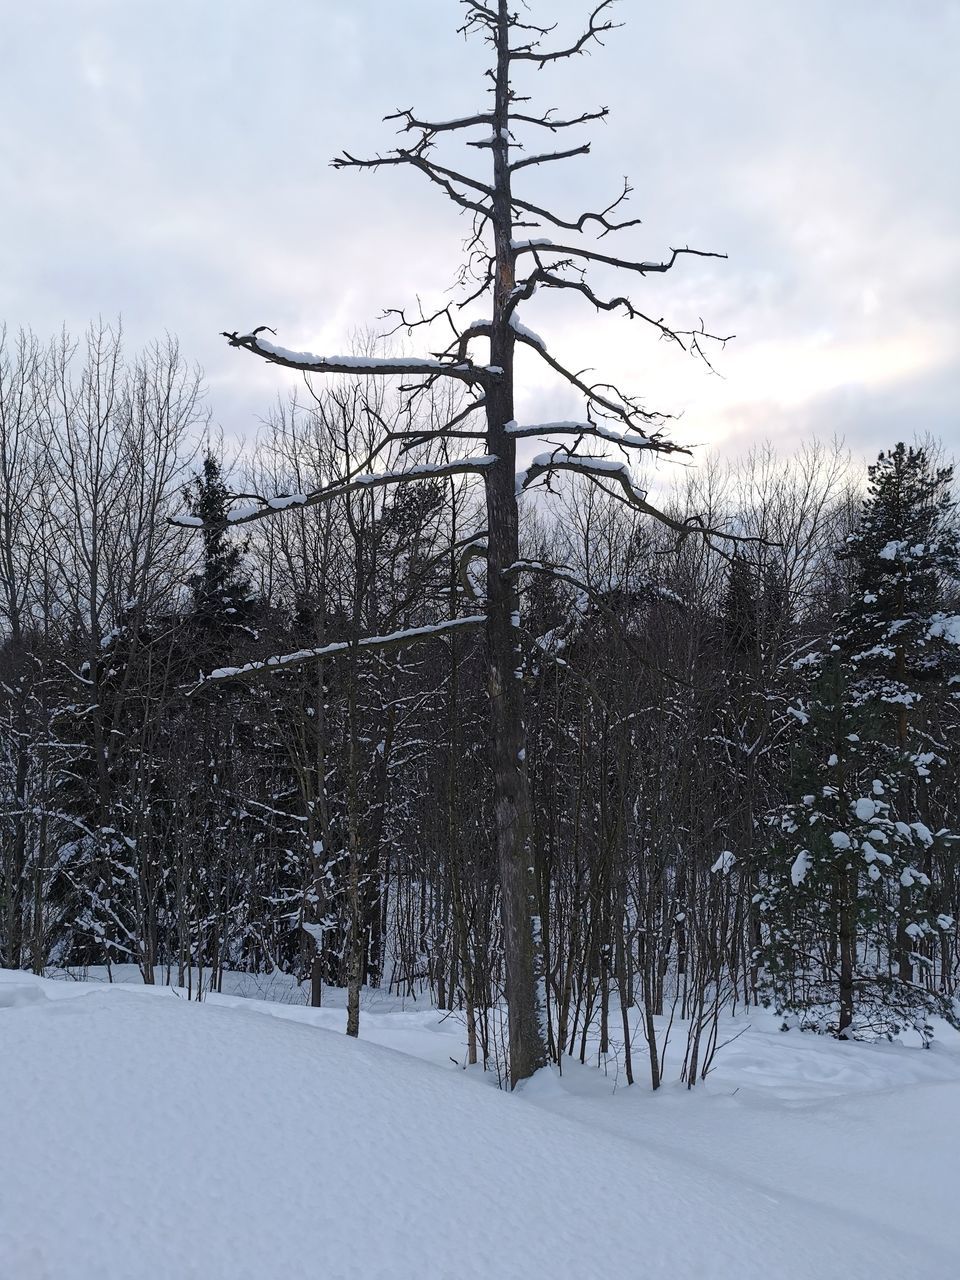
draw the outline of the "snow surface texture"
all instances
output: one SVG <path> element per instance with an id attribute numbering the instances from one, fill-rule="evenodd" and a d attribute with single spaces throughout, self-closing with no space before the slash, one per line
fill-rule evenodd
<path id="1" fill-rule="evenodd" d="M 926 1052 L 897 1045 L 848 1045 L 794 1032 L 783 1035 L 763 1012 L 720 1055 L 715 1072 L 697 1092 L 612 1089 L 612 1077 L 577 1064 L 541 1073 L 513 1097 L 482 1086 L 490 1076 L 456 1069 L 450 1058 L 462 1059 L 462 1028 L 454 1018 L 368 994 L 361 1025 L 374 1044 L 345 1039 L 342 1008 L 306 1009 L 295 986 L 268 980 L 275 1003 L 221 995 L 193 1004 L 169 988 L 54 981 L 0 970 L 0 1276 L 5 1280 L 262 1280 L 280 1276 L 403 1280 L 669 1277 L 673 1280 L 878 1280 L 914 1274 L 937 1280 L 955 1276 L 956 1153 L 960 1130 L 960 1042 L 947 1042 Z"/>

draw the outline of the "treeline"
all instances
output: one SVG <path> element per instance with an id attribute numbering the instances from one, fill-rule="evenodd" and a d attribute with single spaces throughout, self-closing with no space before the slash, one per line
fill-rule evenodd
<path id="1" fill-rule="evenodd" d="M 308 981 L 315 1002 L 327 985 L 423 992 L 465 1016 L 471 1060 L 499 1060 L 503 972 L 482 631 L 436 626 L 475 613 L 485 585 L 469 550 L 479 511 L 465 476 L 385 488 L 362 484 L 319 506 L 278 501 L 276 516 L 247 525 L 227 517 L 262 495 L 306 495 L 336 479 L 396 465 L 383 435 L 414 412 L 424 435 L 456 413 L 455 400 L 426 392 L 412 403 L 355 385 L 304 391 L 272 411 L 255 446 L 230 466 L 210 441 L 201 381 L 170 340 L 128 360 L 115 333 L 99 327 L 78 344 L 5 335 L 0 352 L 0 962 L 11 967 L 138 964 L 145 979 L 219 985 L 225 969 L 284 970 Z M 590 1029 L 619 1048 L 633 1077 L 628 1010 L 641 1008 L 651 1080 L 660 1080 L 657 1018 L 683 1016 L 690 1083 L 710 1067 L 719 1009 L 764 1000 L 792 1019 L 846 1036 L 929 1028 L 931 1014 L 951 1015 L 960 962 L 954 921 L 960 908 L 957 724 L 960 707 L 960 553 L 950 471 L 932 442 L 883 454 L 863 485 L 837 450 L 810 444 L 788 460 L 761 448 L 730 469 L 705 460 L 676 489 L 673 514 L 737 533 L 736 542 L 681 535 L 572 476 L 547 507 L 530 498 L 522 534 L 525 570 L 520 637 L 550 1052 L 585 1054 Z M 424 627 L 419 644 L 365 650 L 356 641 Z M 266 659 L 314 649 L 333 650 L 285 668 Z M 196 529 L 168 522 L 185 511 Z"/>

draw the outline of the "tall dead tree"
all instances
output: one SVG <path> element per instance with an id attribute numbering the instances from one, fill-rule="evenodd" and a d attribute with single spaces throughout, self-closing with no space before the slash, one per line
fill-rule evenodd
<path id="1" fill-rule="evenodd" d="M 464 542 L 464 567 L 475 557 L 486 560 L 486 589 L 471 615 L 429 628 L 324 647 L 324 653 L 394 647 L 468 626 L 485 627 L 495 802 L 494 826 L 501 888 L 511 1083 L 527 1077 L 547 1061 L 543 963 L 526 760 L 521 672 L 519 578 L 549 568 L 522 561 L 519 548 L 518 496 L 562 471 L 572 472 L 672 526 L 681 536 L 698 527 L 697 522 L 677 522 L 650 506 L 626 462 L 631 452 L 676 450 L 661 434 L 664 418 L 609 383 L 591 382 L 553 357 L 544 341 L 520 324 L 519 306 L 539 289 L 573 290 L 595 309 L 622 313 L 653 328 L 657 335 L 704 358 L 705 329 L 680 330 L 642 311 L 626 296 L 604 296 L 590 284 L 591 267 L 616 268 L 639 277 L 669 272 L 684 255 L 720 257 L 688 248 L 673 249 L 659 261 L 636 260 L 607 253 L 585 237 L 595 231 L 598 239 L 639 225 L 639 219 L 618 220 L 617 212 L 630 195 L 627 183 L 605 208 L 561 215 L 516 193 L 515 180 L 523 171 L 589 153 L 589 142 L 544 152 L 526 149 L 523 139 L 546 133 L 554 136 L 606 118 L 607 107 L 560 119 L 553 109 L 537 112 L 514 86 L 515 73 L 546 67 L 586 52 L 614 28 L 612 0 L 595 3 L 584 29 L 571 43 L 550 48 L 554 29 L 525 20 L 503 0 L 460 0 L 466 15 L 459 32 L 485 40 L 492 53 L 488 107 L 450 121 L 428 121 L 405 109 L 390 116 L 409 140 L 382 155 L 362 159 L 346 152 L 332 161 L 336 168 L 375 169 L 394 165 L 414 168 L 473 220 L 459 276 L 460 300 L 431 314 L 391 311 L 397 329 L 416 330 L 447 324 L 454 336 L 442 350 L 422 359 L 325 356 L 285 349 L 266 339 L 267 327 L 224 335 L 232 345 L 275 364 L 306 373 L 401 378 L 410 413 L 408 431 L 386 431 L 368 459 L 314 493 L 265 498 L 232 514 L 231 524 L 266 518 L 285 508 L 323 503 L 359 489 L 461 474 L 482 476 L 486 499 L 486 528 Z M 523 425 L 514 420 L 514 368 L 517 343 L 527 347 L 583 397 L 584 413 L 581 421 Z M 465 405 L 438 429 L 417 429 L 414 414 L 419 398 L 442 379 L 455 379 L 465 390 Z M 435 148 L 453 134 L 472 152 L 490 156 L 486 177 L 440 163 Z M 236 671 L 216 672 L 212 679 L 248 677 L 315 658 L 320 650 L 304 650 Z M 430 461 L 376 471 L 378 457 L 398 444 L 404 457 L 417 450 Z M 550 445 L 517 474 L 517 440 L 538 437 Z M 460 327 L 459 310 L 482 299 L 490 303 L 489 319 Z M 459 458 L 450 451 L 456 440 L 483 441 L 483 449 Z M 477 342 L 489 344 L 485 360 L 473 356 Z M 485 429 L 466 425 L 483 412 Z M 561 237 L 561 242 L 533 233 L 539 229 Z"/>

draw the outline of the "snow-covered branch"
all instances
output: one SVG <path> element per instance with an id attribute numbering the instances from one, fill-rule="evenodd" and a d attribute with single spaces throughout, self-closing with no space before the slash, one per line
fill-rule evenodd
<path id="1" fill-rule="evenodd" d="M 411 109 L 402 109 L 382 117 L 386 121 L 398 120 L 403 122 L 400 132 L 419 130 L 427 135 L 460 130 L 481 125 L 491 125 L 494 117 L 488 113 L 479 113 L 469 116 L 436 122 L 424 121 L 417 118 Z"/>
<path id="2" fill-rule="evenodd" d="M 492 375 L 489 369 L 473 365 L 470 361 L 460 361 L 399 357 L 379 358 L 336 355 L 331 356 L 317 355 L 310 352 L 288 350 L 259 337 L 268 327 L 261 326 L 247 334 L 223 332 L 231 346 L 240 347 L 270 362 L 308 373 L 321 374 L 346 374 L 376 376 L 422 375 L 426 377 L 447 376 L 468 383 L 482 382 Z"/>
<path id="3" fill-rule="evenodd" d="M 558 471 L 567 471 L 587 477 L 610 495 L 616 497 L 631 507 L 652 517 L 685 538 L 691 534 L 698 534 L 706 539 L 710 546 L 724 555 L 721 548 L 717 548 L 713 540 L 761 543 L 763 539 L 733 534 L 709 527 L 701 516 L 692 516 L 679 520 L 649 503 L 646 491 L 637 484 L 628 464 L 615 459 L 565 452 L 561 447 L 554 451 L 537 455 L 528 466 L 517 473 L 517 493 L 522 493 L 531 487 L 541 478 L 548 479 Z M 615 485 L 617 489 L 609 489 L 603 481 Z"/>
<path id="4" fill-rule="evenodd" d="M 672 269 L 679 257 L 688 256 L 707 258 L 725 259 L 729 256 L 724 253 L 694 249 L 687 247 L 670 250 L 670 256 L 662 261 L 635 261 L 601 253 L 584 247 L 557 244 L 553 242 L 532 240 L 525 242 L 518 242 L 514 246 L 516 252 L 556 253 L 565 256 L 570 256 L 637 273 L 641 275 L 665 273 Z"/>
<path id="5" fill-rule="evenodd" d="M 554 109 L 550 108 L 540 116 L 514 112 L 510 112 L 510 122 L 520 122 L 545 128 L 552 131 L 575 127 L 591 122 L 604 120 L 609 114 L 609 108 L 603 107 L 595 111 L 581 113 L 579 116 L 568 119 L 558 120 L 553 118 Z"/>
<path id="6" fill-rule="evenodd" d="M 341 656 L 354 652 L 362 653 L 383 652 L 404 647 L 422 640 L 445 636 L 452 633 L 485 625 L 487 616 L 478 614 L 450 620 L 422 627 L 403 630 L 380 636 L 362 637 L 355 641 L 340 641 L 313 648 L 307 648 L 234 667 L 226 667 L 215 669 L 202 679 L 192 692 L 214 683 L 250 679 L 301 665 L 306 662 Z"/>
<path id="7" fill-rule="evenodd" d="M 498 461 L 494 455 L 480 455 L 445 462 L 423 463 L 407 469 L 359 474 L 306 494 L 281 495 L 258 499 L 257 504 L 235 509 L 228 513 L 225 523 L 229 525 L 241 525 L 271 516 L 282 510 L 311 507 L 342 497 L 352 492 L 377 488 L 400 483 L 420 481 L 463 474 L 480 474 Z M 178 515 L 170 518 L 170 524 L 193 529 L 211 527 L 197 517 L 189 515 Z"/>
<path id="8" fill-rule="evenodd" d="M 474 559 L 486 559 L 488 547 L 485 535 L 479 535 L 475 538 L 467 541 L 463 547 L 458 558 L 457 567 L 458 577 L 468 597 L 480 603 L 484 602 L 484 593 L 472 577 L 470 571 L 470 566 Z"/>
<path id="9" fill-rule="evenodd" d="M 591 477 L 611 480 L 621 487 L 628 501 L 641 509 L 646 509 L 647 493 L 636 484 L 627 463 L 606 457 L 571 453 L 559 447 L 555 450 L 536 455 L 528 466 L 517 473 L 517 492 L 521 493 L 529 488 L 540 478 L 549 477 L 558 470 L 566 470 Z"/>
<path id="10" fill-rule="evenodd" d="M 585 143 L 579 146 L 561 151 L 528 156 L 512 163 L 510 167 L 513 172 L 528 167 L 588 154 L 590 153 L 590 143 Z"/>
<path id="11" fill-rule="evenodd" d="M 513 422 L 506 426 L 507 433 L 517 438 L 537 438 L 550 435 L 560 435 L 597 438 L 624 448 L 685 452 L 690 451 L 653 437 L 632 432 L 618 432 L 599 423 L 576 421 L 559 421 L 524 425 Z"/>

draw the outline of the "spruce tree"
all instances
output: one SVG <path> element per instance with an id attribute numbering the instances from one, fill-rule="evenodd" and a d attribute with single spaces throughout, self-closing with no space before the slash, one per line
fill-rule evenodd
<path id="1" fill-rule="evenodd" d="M 924 734 L 915 712 L 927 689 L 942 685 L 960 671 L 960 635 L 952 634 L 947 610 L 950 592 L 960 579 L 960 547 L 955 504 L 951 492 L 953 477 L 952 467 L 935 468 L 923 448 L 906 447 L 901 443 L 870 467 L 868 491 L 857 530 L 849 536 L 843 556 L 854 563 L 857 594 L 840 625 L 840 643 L 854 675 L 854 698 L 879 714 L 890 741 L 902 752 L 923 747 Z"/>
<path id="2" fill-rule="evenodd" d="M 231 631 L 249 615 L 251 606 L 251 585 L 242 563 L 247 544 L 234 541 L 228 535 L 227 515 L 232 499 L 223 477 L 221 462 L 214 452 L 208 448 L 203 460 L 201 472 L 195 476 L 185 495 L 191 517 L 202 522 L 202 555 L 198 571 L 189 580 L 193 605 L 193 620 L 199 632 L 200 651 L 197 656 L 204 659 L 217 658 L 228 648 Z"/>
<path id="3" fill-rule="evenodd" d="M 770 996 L 780 1010 L 798 1015 L 802 1024 L 836 1031 L 841 1037 L 894 1032 L 910 1024 L 928 1038 L 932 1012 L 954 1019 L 952 1002 L 925 987 L 926 951 L 955 922 L 937 909 L 929 893 L 933 860 L 950 858 L 955 836 L 945 828 L 932 829 L 927 783 L 932 770 L 948 766 L 948 748 L 932 731 L 935 703 L 954 698 L 960 621 L 949 609 L 960 571 L 951 468 L 933 468 L 924 451 L 900 445 L 872 466 L 860 517 L 840 556 L 852 562 L 854 595 L 835 621 L 824 648 L 802 660 L 808 679 L 803 700 L 790 711 L 801 727 L 795 800 L 772 815 L 767 878 L 759 902 L 765 925 L 765 957 Z"/>
<path id="4" fill-rule="evenodd" d="M 722 613 L 724 638 L 731 653 L 737 656 L 754 654 L 757 647 L 760 624 L 760 605 L 755 570 L 741 555 L 734 554 L 729 567 Z"/>

